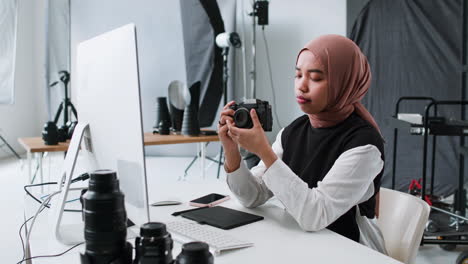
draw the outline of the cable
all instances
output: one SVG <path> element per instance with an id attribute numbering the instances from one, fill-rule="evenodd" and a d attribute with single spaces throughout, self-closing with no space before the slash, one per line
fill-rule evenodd
<path id="1" fill-rule="evenodd" d="M 32 187 L 40 186 L 45 185 L 58 184 L 55 182 L 46 182 L 46 183 L 27 185 L 25 185 L 24 188 L 25 192 L 37 202 L 40 204 L 44 203 L 40 200 L 31 193 L 29 192 L 27 188 Z M 65 212 L 82 212 L 81 210 L 69 209 L 64 209 Z M 46 203 L 45 208 L 50 208 L 50 205 Z M 69 200 L 71 201 L 66 201 L 68 202 L 73 201 L 75 200 Z M 50 197 L 50 196 L 51 195 L 47 196 Z"/>
<path id="2" fill-rule="evenodd" d="M 35 197 L 32 193 L 29 192 L 27 188 L 32 187 L 47 185 L 57 184 L 57 182 L 45 182 L 47 183 L 36 184 L 26 185 L 23 187 L 25 192 L 37 202 L 41 204 L 44 202 L 42 201 L 41 201 Z M 48 205 L 45 206 L 48 208 L 50 208 L 50 206 Z"/>
<path id="3" fill-rule="evenodd" d="M 23 253 L 23 255 L 22 259 L 26 258 L 25 257 L 25 246 L 21 232 L 22 232 L 23 227 L 25 227 L 28 221 L 29 222 L 32 218 L 33 220 L 33 216 L 24 221 L 22 225 L 20 227 L 19 232 L 19 236 L 21 241 Z M 41 213 L 45 208 L 41 208 L 43 209 L 39 212 Z"/>
<path id="4" fill-rule="evenodd" d="M 45 200 L 41 204 L 41 205 L 38 210 L 32 218 L 32 220 L 29 232 L 26 232 L 26 241 L 25 245 L 29 245 L 30 235 L 31 235 L 34 224 L 37 217 L 43 210 L 51 199 L 51 198 L 57 194 L 58 194 L 62 191 L 57 191 L 52 194 Z M 17 263 L 21 263 L 25 261 L 24 256 L 23 259 Z M 23 243 L 23 249 L 25 253 L 25 247 Z M 29 221 L 28 219 L 27 221 Z M 25 223 L 26 225 L 26 222 Z M 21 239 L 22 241 L 22 238 Z"/>
<path id="5" fill-rule="evenodd" d="M 88 173 L 84 173 L 79 176 L 71 180 L 71 183 L 74 183 L 80 181 L 84 181 L 88 179 L 90 178 L 88 177 L 90 177 Z"/>
<path id="6" fill-rule="evenodd" d="M 62 191 L 57 191 L 51 194 L 42 202 L 41 202 L 26 189 L 29 187 L 57 184 L 57 182 L 45 182 L 47 183 L 33 184 L 24 186 L 25 192 L 35 200 L 41 204 L 38 210 L 33 217 L 28 218 L 21 226 L 19 230 L 19 235 L 22 243 L 23 255 L 22 260 L 17 263 L 19 264 L 23 262 L 34 258 L 47 257 L 55 257 L 60 256 L 66 253 L 79 245 L 84 243 L 80 243 L 59 254 L 53 255 L 36 256 L 25 259 L 25 244 L 22 237 L 21 232 L 22 228 L 26 225 L 28 221 L 32 220 L 29 232 L 26 231 L 26 245 L 29 245 L 30 236 L 32 232 L 33 227 L 38 215 L 46 208 L 51 208 L 48 204 L 51 199 Z M 89 178 L 89 173 L 85 173 L 72 180 L 72 183 L 82 180 L 83 181 Z M 81 210 L 63 210 L 66 211 L 81 212 Z M 80 188 L 71 188 L 68 190 L 80 190 Z"/>
<path id="7" fill-rule="evenodd" d="M 81 242 L 71 247 L 65 251 L 61 253 L 52 255 L 46 255 L 36 256 L 24 259 L 23 259 L 16 264 L 20 264 L 24 262 L 25 261 L 37 258 L 57 257 L 61 256 L 67 253 L 73 249 L 85 243 L 86 242 Z"/>
<path id="8" fill-rule="evenodd" d="M 31 187 L 35 187 L 39 186 L 48 185 L 57 184 L 57 182 L 45 182 L 47 183 L 33 184 L 29 185 L 25 185 L 24 188 L 25 192 L 37 202 L 42 205 L 43 201 L 40 200 L 31 193 L 29 191 L 27 188 Z M 71 183 L 75 183 L 79 181 L 84 181 L 90 178 L 88 173 L 84 173 L 79 176 L 71 180 Z M 64 209 L 65 212 L 83 212 L 80 210 L 68 209 Z M 72 199 L 74 200 L 67 201 L 67 203 L 70 202 L 78 200 L 79 199 Z M 46 204 L 45 206 L 46 208 L 50 208 L 50 205 Z"/>
<path id="9" fill-rule="evenodd" d="M 267 58 L 267 61 L 269 72 L 271 86 L 273 98 L 273 101 L 275 105 L 276 106 L 276 96 L 273 82 L 272 71 L 271 66 L 269 49 L 265 34 L 264 25 L 262 28 L 262 34 L 265 46 Z M 280 128 L 283 128 L 282 123 L 281 125 L 280 120 L 277 113 L 277 108 L 278 107 L 274 107 L 274 113 L 277 120 L 278 124 Z"/>
<path id="10" fill-rule="evenodd" d="M 21 226 L 19 230 L 19 236 L 21 241 L 23 253 L 23 255 L 22 259 L 26 258 L 25 257 L 25 247 L 21 232 L 23 228 L 27 223 L 29 221 L 34 217 L 31 217 L 25 221 L 24 222 Z"/>

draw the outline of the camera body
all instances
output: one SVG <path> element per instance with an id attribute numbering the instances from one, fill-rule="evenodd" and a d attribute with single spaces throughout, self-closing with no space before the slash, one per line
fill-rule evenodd
<path id="1" fill-rule="evenodd" d="M 272 117 L 271 106 L 268 101 L 264 101 L 257 99 L 248 99 L 238 104 L 234 104 L 229 107 L 235 111 L 233 118 L 235 123 L 237 127 L 242 128 L 253 128 L 253 122 L 250 115 L 250 110 L 255 109 L 260 122 L 265 132 L 266 131 L 272 131 L 272 127 L 273 121 Z"/>

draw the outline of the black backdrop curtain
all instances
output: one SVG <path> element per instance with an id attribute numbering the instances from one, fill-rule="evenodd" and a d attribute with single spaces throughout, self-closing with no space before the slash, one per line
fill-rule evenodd
<path id="1" fill-rule="evenodd" d="M 382 186 L 390 187 L 393 150 L 393 130 L 388 123 L 388 119 L 394 114 L 396 102 L 400 96 L 426 96 L 433 97 L 437 100 L 461 100 L 461 79 L 460 66 L 462 27 L 462 12 L 461 0 L 391 0 L 371 0 L 360 13 L 353 26 L 350 36 L 360 47 L 368 58 L 373 74 L 372 85 L 363 102 L 373 115 L 380 126 L 386 142 L 385 150 L 386 162 Z M 444 195 L 452 193 L 457 186 L 459 137 L 437 137 L 435 185 L 435 194 Z M 405 132 L 400 132 L 398 141 L 396 189 L 407 191 L 411 179 L 419 179 L 422 175 L 422 136 L 412 136 Z M 400 112 L 415 113 L 423 113 L 425 103 L 402 104 Z M 446 107 L 439 110 L 440 114 L 446 117 L 460 118 L 460 107 Z M 428 181 L 430 178 L 430 167 L 428 166 Z"/>

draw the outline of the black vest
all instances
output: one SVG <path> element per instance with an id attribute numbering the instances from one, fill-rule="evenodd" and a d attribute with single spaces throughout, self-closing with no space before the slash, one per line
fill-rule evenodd
<path id="1" fill-rule="evenodd" d="M 311 188 L 317 187 L 317 182 L 322 181 L 340 155 L 344 152 L 353 148 L 370 144 L 375 146 L 380 150 L 382 160 L 384 160 L 384 154 L 383 140 L 378 131 L 358 115 L 353 113 L 345 120 L 334 127 L 322 128 L 313 128 L 307 115 L 299 117 L 283 130 L 281 139 L 284 152 L 282 160 Z M 355 206 L 326 228 L 353 240 L 359 242 L 359 230 L 355 218 Z M 375 194 L 379 191 L 383 169 L 375 179 L 374 182 L 375 191 L 373 196 L 368 200 L 359 204 L 360 213 L 371 219 L 375 216 Z"/>

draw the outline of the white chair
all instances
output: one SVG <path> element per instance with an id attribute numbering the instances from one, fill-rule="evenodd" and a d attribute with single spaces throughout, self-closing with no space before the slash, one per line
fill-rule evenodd
<path id="1" fill-rule="evenodd" d="M 383 234 L 387 251 L 390 257 L 405 263 L 409 264 L 414 262 L 423 235 L 424 229 L 430 213 L 430 207 L 426 202 L 419 198 L 405 193 L 384 188 L 380 188 L 380 203 L 379 216 L 377 223 Z"/>

